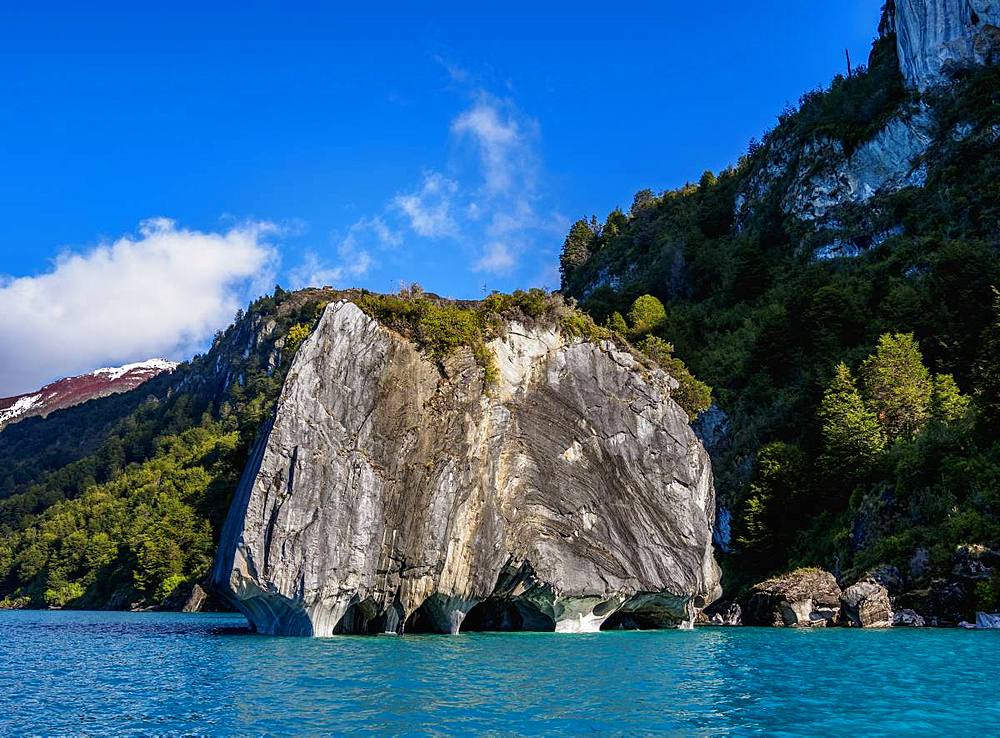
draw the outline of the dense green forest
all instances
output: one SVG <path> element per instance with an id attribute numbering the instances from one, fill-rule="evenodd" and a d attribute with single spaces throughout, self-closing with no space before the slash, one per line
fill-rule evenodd
<path id="1" fill-rule="evenodd" d="M 967 73 L 949 89 L 918 96 L 903 89 L 892 36 L 875 42 L 868 68 L 805 96 L 736 166 L 671 192 L 638 192 L 629 211 L 577 221 L 566 238 L 561 259 L 562 288 L 599 322 L 617 326 L 636 300 L 657 299 L 665 308 L 651 336 L 673 345 L 698 378 L 712 386 L 716 404 L 727 414 L 728 434 L 716 452 L 717 483 L 723 503 L 733 514 L 733 535 L 724 563 L 730 595 L 764 576 L 796 566 L 817 565 L 846 575 L 883 562 L 904 570 L 919 548 L 931 558 L 930 571 L 915 586 L 948 573 L 958 544 L 1000 544 L 1000 446 L 995 440 L 1000 421 L 1000 304 L 993 286 L 1000 285 L 1000 70 L 994 67 Z M 782 147 L 802 147 L 822 137 L 838 141 L 848 155 L 866 141 L 898 110 L 919 105 L 932 110 L 937 131 L 924 161 L 927 182 L 836 210 L 834 223 L 806 222 L 781 207 L 788 177 L 745 200 L 755 180 Z M 978 586 L 975 606 L 996 609 L 1000 585 Z M 851 248 L 819 258 L 817 248 L 834 240 Z"/>

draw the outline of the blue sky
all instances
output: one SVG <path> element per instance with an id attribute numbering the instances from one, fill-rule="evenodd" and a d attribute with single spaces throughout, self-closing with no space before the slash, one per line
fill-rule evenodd
<path id="1" fill-rule="evenodd" d="M 806 3 L 783 0 L 770 2 L 611 4 L 504 3 L 487 10 L 468 2 L 422 7 L 384 3 L 341 9 L 330 3 L 191 3 L 7 4 L 0 12 L 0 322 L 0 395 L 29 390 L 40 382 L 100 364 L 145 359 L 150 352 L 181 359 L 200 348 L 244 300 L 278 282 L 289 288 L 315 282 L 385 291 L 411 281 L 446 296 L 476 297 L 486 290 L 558 285 L 557 252 L 571 220 L 628 204 L 638 188 L 668 189 L 730 164 L 773 123 L 783 106 L 845 69 L 844 48 L 864 62 L 877 25 L 881 0 Z"/>

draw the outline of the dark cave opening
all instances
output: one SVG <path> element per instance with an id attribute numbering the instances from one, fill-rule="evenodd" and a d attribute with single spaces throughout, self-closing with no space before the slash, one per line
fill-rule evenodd
<path id="1" fill-rule="evenodd" d="M 555 620 L 526 600 L 487 599 L 471 609 L 460 627 L 462 632 L 517 631 L 550 632 L 555 631 Z"/>

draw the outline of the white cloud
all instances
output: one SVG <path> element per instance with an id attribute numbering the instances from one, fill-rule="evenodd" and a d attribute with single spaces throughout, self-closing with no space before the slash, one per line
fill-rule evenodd
<path id="1" fill-rule="evenodd" d="M 502 193 L 508 191 L 519 182 L 523 183 L 529 165 L 525 138 L 519 125 L 509 110 L 510 105 L 503 105 L 492 97 L 481 95 L 479 101 L 458 116 L 451 124 L 451 131 L 459 137 L 471 136 L 479 148 L 486 188 L 489 193 Z"/>
<path id="2" fill-rule="evenodd" d="M 425 175 L 421 188 L 415 192 L 396 196 L 392 204 L 407 216 L 411 228 L 420 236 L 435 238 L 458 235 L 459 228 L 451 213 L 452 207 L 452 199 L 458 189 L 457 183 L 436 172 L 430 172 Z"/>
<path id="3" fill-rule="evenodd" d="M 441 246 L 424 241 L 449 239 L 463 251 L 466 270 L 510 277 L 520 268 L 521 257 L 541 255 L 540 242 L 552 240 L 551 231 L 560 228 L 564 219 L 538 215 L 539 125 L 535 120 L 523 114 L 511 99 L 497 97 L 482 90 L 472 90 L 472 102 L 456 114 L 449 126 L 453 156 L 446 167 L 427 170 L 417 185 L 394 196 L 376 217 L 362 222 L 365 226 L 353 228 L 338 251 L 338 258 L 327 262 L 314 252 L 293 273 L 293 285 L 316 284 L 345 285 L 350 277 L 364 276 L 375 261 L 373 255 L 401 244 L 404 231 L 408 237 L 408 247 L 387 260 L 402 269 L 433 252 L 440 253 Z M 470 74 L 439 59 L 454 82 L 466 86 Z M 384 229 L 388 235 L 371 244 L 361 238 L 376 236 Z"/>
<path id="4" fill-rule="evenodd" d="M 474 265 L 474 270 L 478 272 L 487 272 L 499 275 L 509 274 L 514 268 L 517 262 L 514 254 L 510 246 L 503 242 L 492 242 L 486 246 L 482 255 Z"/>
<path id="5" fill-rule="evenodd" d="M 402 242 L 402 236 L 379 217 L 361 219 L 353 224 L 337 248 L 338 261 L 335 265 L 328 264 L 314 251 L 307 252 L 302 263 L 289 273 L 293 289 L 309 286 L 351 286 L 346 284 L 350 280 L 365 276 L 375 264 L 374 259 L 371 254 L 371 247 L 387 248 L 399 246 Z"/>
<path id="6" fill-rule="evenodd" d="M 266 240 L 278 230 L 273 224 L 261 222 L 239 224 L 220 234 L 179 228 L 171 219 L 157 218 L 142 222 L 138 236 L 127 236 L 82 252 L 61 254 L 49 272 L 33 276 L 0 280 L 0 396 L 29 391 L 56 377 L 87 371 L 94 367 L 162 356 L 184 359 L 230 320 L 252 291 L 270 283 L 276 252 Z"/>

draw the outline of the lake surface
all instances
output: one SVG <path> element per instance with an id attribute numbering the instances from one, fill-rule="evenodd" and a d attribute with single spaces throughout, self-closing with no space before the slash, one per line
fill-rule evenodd
<path id="1" fill-rule="evenodd" d="M 383 733 L 669 733 L 678 735 L 733 734 L 927 733 L 961 735 L 995 733 L 1000 725 L 997 677 L 1000 672 L 1000 632 L 954 630 L 814 631 L 745 628 L 587 634 L 465 634 L 457 636 L 345 637 L 326 639 L 273 638 L 232 632 L 246 623 L 239 616 L 57 612 L 0 612 L 0 734 L 232 734 L 364 732 Z"/>

